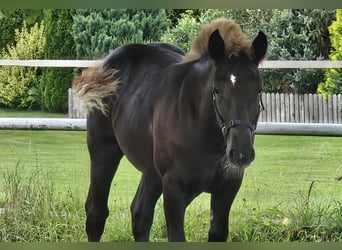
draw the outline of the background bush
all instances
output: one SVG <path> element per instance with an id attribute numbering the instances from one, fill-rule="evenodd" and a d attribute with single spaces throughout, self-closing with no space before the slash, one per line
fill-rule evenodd
<path id="1" fill-rule="evenodd" d="M 36 67 L 2 66 L 4 67 L 0 67 L 0 104 L 12 108 L 28 108 L 35 107 L 37 103 L 33 90 L 38 87 L 40 76 L 40 70 Z M 25 21 L 21 30 L 15 29 L 15 45 L 7 46 L 7 49 L 2 51 L 1 58 L 6 59 L 18 59 L 22 60 L 37 59 L 42 59 L 44 52 L 45 39 L 44 30 L 44 23 L 39 24 L 37 23 L 28 31 Z"/>
<path id="2" fill-rule="evenodd" d="M 72 10 L 44 10 L 44 19 L 46 26 L 46 42 L 44 50 L 45 54 L 45 59 L 63 59 L 61 60 L 75 59 L 76 55 L 74 41 L 71 32 L 73 22 L 72 15 L 74 11 Z M 67 112 L 68 106 L 68 88 L 70 88 L 72 83 L 74 69 L 70 68 L 58 68 L 48 67 L 42 69 L 43 73 L 40 86 L 36 91 L 37 95 L 40 96 L 42 109 L 53 112 Z"/>
<path id="3" fill-rule="evenodd" d="M 170 26 L 167 30 L 161 37 L 161 41 L 171 43 L 178 46 L 179 47 L 183 50 L 187 52 L 190 48 L 192 39 L 196 36 L 201 27 L 201 21 L 196 18 L 191 10 L 189 10 L 184 13 L 180 13 L 180 15 L 178 21 L 174 26 Z"/>
<path id="4" fill-rule="evenodd" d="M 109 9 L 94 10 L 86 9 L 77 9 L 73 19 L 72 33 L 75 41 L 77 58 L 80 59 L 97 59 L 105 56 L 115 48 L 125 43 L 152 41 L 159 41 L 161 35 L 170 23 L 166 17 L 165 10 L 161 10 Z"/>
<path id="5" fill-rule="evenodd" d="M 338 9 L 336 12 L 336 19 L 329 27 L 330 39 L 332 46 L 332 50 L 329 56 L 329 60 L 342 60 L 342 9 Z M 326 96 L 332 94 L 337 94 L 342 93 L 342 69 L 328 69 L 325 73 L 325 82 L 321 83 L 318 87 L 318 92 Z"/>
<path id="6" fill-rule="evenodd" d="M 45 37 L 44 54 L 35 53 L 32 58 L 19 57 L 16 59 L 36 59 L 44 57 L 44 59 L 99 59 L 104 57 L 114 49 L 122 44 L 161 41 L 173 43 L 188 52 L 192 39 L 196 36 L 201 26 L 219 17 L 224 17 L 235 20 L 252 39 L 256 36 L 259 30 L 265 31 L 269 41 L 268 60 L 340 60 L 341 34 L 340 30 L 341 22 L 340 11 L 319 9 L 285 9 L 279 10 L 257 9 L 238 9 L 228 10 L 224 9 L 166 10 L 103 9 L 93 10 L 86 9 L 66 10 L 8 10 L 0 9 L 0 29 L 1 35 L 0 48 L 5 48 L 1 55 L 3 59 L 10 58 L 15 59 L 14 53 L 19 55 L 24 52 L 18 50 L 31 50 L 30 46 L 38 46 L 43 40 L 36 40 L 37 45 L 20 45 L 14 38 L 14 27 L 20 27 L 23 20 L 28 23 L 25 29 L 30 29 L 35 22 L 40 23 L 42 19 L 46 28 Z M 0 105 L 13 108 L 38 108 L 54 112 L 67 112 L 67 89 L 71 86 L 74 70 L 63 68 L 46 68 L 40 69 L 26 68 L 2 67 Z M 327 71 L 316 69 L 287 69 L 262 69 L 261 73 L 264 80 L 264 92 L 271 92 L 318 93 L 326 94 L 341 93 L 341 69 L 332 69 Z M 329 56 L 331 47 L 328 29 L 329 25 L 333 50 Z M 11 55 L 8 50 L 9 47 L 13 48 Z M 336 22 L 331 24 L 337 14 Z"/>
<path id="7" fill-rule="evenodd" d="M 269 43 L 268 56 L 268 60 L 327 60 L 330 47 L 329 37 L 327 28 L 333 19 L 334 15 L 334 10 L 308 9 L 300 10 L 284 9 L 286 10 L 274 11 L 273 15 L 269 22 L 263 22 L 263 27 L 268 37 Z M 319 69 L 306 69 L 276 70 L 273 69 L 269 70 L 263 70 L 264 88 L 266 92 L 293 92 L 301 94 L 306 93 L 315 93 L 318 85 L 324 78 L 324 71 Z"/>

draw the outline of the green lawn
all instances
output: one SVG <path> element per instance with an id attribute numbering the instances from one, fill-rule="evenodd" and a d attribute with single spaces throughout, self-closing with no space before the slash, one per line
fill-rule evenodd
<path id="1" fill-rule="evenodd" d="M 342 155 L 340 151 L 342 147 L 342 139 L 338 137 L 277 136 L 260 136 L 256 137 L 255 143 L 256 151 L 256 159 L 246 171 L 240 197 L 257 203 L 261 206 L 275 205 L 279 203 L 291 202 L 294 195 L 307 190 L 311 182 L 315 180 L 315 188 L 317 195 L 337 197 L 342 194 L 342 182 L 338 182 L 335 178 L 342 176 Z M 89 158 L 86 146 L 86 132 L 36 131 L 0 131 L 0 173 L 12 169 L 19 163 L 25 172 L 29 172 L 39 166 L 50 174 L 59 190 L 69 189 L 81 191 L 87 188 L 89 177 Z M 136 186 L 136 182 L 139 178 L 139 174 L 124 158 L 116 177 L 118 182 L 124 182 L 127 189 L 127 183 L 133 183 L 132 186 Z"/>
<path id="2" fill-rule="evenodd" d="M 69 116 L 66 114 L 58 113 L 54 113 L 42 111 L 32 110 L 19 110 L 3 108 L 0 108 L 0 117 L 23 117 L 42 118 L 65 118 Z"/>
<path id="3" fill-rule="evenodd" d="M 308 193 L 310 185 L 314 180 L 313 188 L 310 194 L 310 202 L 320 207 L 329 206 L 336 203 L 341 205 L 342 189 L 342 181 L 337 180 L 342 174 L 342 139 L 338 137 L 282 136 L 258 136 L 255 141 L 256 159 L 246 171 L 243 184 L 233 206 L 231 216 L 231 230 L 236 230 L 242 224 L 246 226 L 251 218 L 267 226 L 270 222 L 262 219 L 262 213 L 269 213 L 274 217 L 271 222 L 277 220 L 278 225 L 284 219 L 290 216 L 293 210 L 300 210 L 306 208 L 304 203 L 308 200 Z M 54 191 L 62 197 L 66 196 L 71 193 L 83 203 L 87 192 L 89 181 L 89 158 L 86 146 L 85 132 L 35 131 L 0 131 L 0 188 L 4 183 L 3 173 L 14 170 L 17 165 L 23 176 L 28 178 L 38 170 L 47 174 L 49 179 L 54 182 Z M 130 231 L 129 205 L 135 192 L 140 177 L 139 172 L 132 167 L 127 160 L 123 159 L 113 183 L 109 205 L 111 209 L 111 213 L 104 236 L 104 240 L 131 240 Z M 201 241 L 205 240 L 208 228 L 209 210 L 209 194 L 201 194 L 189 207 L 186 218 L 187 232 L 193 241 Z M 156 222 L 153 228 L 152 237 L 159 241 L 164 235 L 159 235 L 165 230 L 161 202 L 159 202 L 156 211 Z M 124 236 L 117 236 L 119 230 L 126 232 Z M 118 228 L 114 226 L 118 221 L 122 221 Z M 338 232 L 341 240 L 342 232 Z M 2 196 L 0 191 L 0 202 Z"/>

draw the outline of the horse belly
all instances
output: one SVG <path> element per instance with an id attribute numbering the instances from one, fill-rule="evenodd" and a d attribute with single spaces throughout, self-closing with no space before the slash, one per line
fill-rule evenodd
<path id="1" fill-rule="evenodd" d="M 150 126 L 148 122 L 135 117 L 142 117 L 140 111 L 140 114 L 130 113 L 127 115 L 121 115 L 119 121 L 114 122 L 113 126 L 115 135 L 117 139 L 119 145 L 122 151 L 129 161 L 139 170 L 143 172 L 149 171 L 153 168 L 154 170 L 153 157 L 153 147 L 152 136 Z"/>
<path id="2" fill-rule="evenodd" d="M 217 170 L 219 158 L 216 153 L 209 151 L 204 143 L 199 140 L 198 136 L 193 135 L 190 130 L 179 130 L 177 126 L 173 128 L 161 127 L 155 128 L 154 139 L 154 160 L 161 177 L 169 175 L 178 176 L 182 181 L 184 185 L 187 189 L 192 189 L 196 193 L 200 193 L 206 190 L 211 185 L 214 180 Z"/>

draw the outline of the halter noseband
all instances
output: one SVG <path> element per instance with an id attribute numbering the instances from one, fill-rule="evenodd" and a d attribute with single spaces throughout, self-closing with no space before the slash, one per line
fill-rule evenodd
<path id="1" fill-rule="evenodd" d="M 244 126 L 250 129 L 253 134 L 254 134 L 256 127 L 256 126 L 251 124 L 251 123 L 246 124 L 241 122 L 242 121 L 237 119 L 235 120 L 233 119 L 231 120 L 227 123 L 221 114 L 221 113 L 218 108 L 217 102 L 217 98 L 216 97 L 219 93 L 217 89 L 213 88 L 213 104 L 216 116 L 220 126 L 223 134 L 226 139 L 230 129 L 239 126 Z M 263 105 L 261 102 L 261 106 L 263 107 Z"/>

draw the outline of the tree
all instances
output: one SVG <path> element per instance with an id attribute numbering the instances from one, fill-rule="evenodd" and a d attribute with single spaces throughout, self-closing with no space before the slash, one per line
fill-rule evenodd
<path id="1" fill-rule="evenodd" d="M 199 22 L 199 17 L 201 16 L 204 10 L 200 9 L 193 9 L 189 10 L 185 9 L 167 9 L 165 10 L 167 18 L 171 21 L 171 25 L 172 27 L 178 24 L 178 22 L 182 17 L 183 14 L 190 14 L 191 12 L 192 17 L 196 18 Z"/>
<path id="2" fill-rule="evenodd" d="M 36 9 L 0 9 L 0 32 L 1 36 L 0 43 L 0 51 L 8 45 L 14 44 L 15 40 L 15 30 L 21 28 L 24 20 L 27 28 L 31 28 L 36 22 L 41 22 L 42 10 Z"/>
<path id="3" fill-rule="evenodd" d="M 171 14 L 179 16 L 178 22 L 169 28 L 166 33 L 162 36 L 161 40 L 167 42 L 173 43 L 181 48 L 186 51 L 188 51 L 191 45 L 191 42 L 195 36 L 196 36 L 202 25 L 209 23 L 217 18 L 224 17 L 228 19 L 231 19 L 240 24 L 243 29 L 246 33 L 252 37 L 257 35 L 262 26 L 261 20 L 265 20 L 263 21 L 266 22 L 272 17 L 272 10 L 248 9 L 235 9 L 231 10 L 223 9 L 210 9 L 206 10 L 186 10 L 182 12 L 176 12 L 176 15 L 172 11 L 169 15 L 173 17 Z"/>
<path id="4" fill-rule="evenodd" d="M 8 16 L 4 14 L 2 9 L 1 14 L 2 12 L 2 17 L 0 20 L 0 32 L 1 36 L 0 43 L 0 51 L 7 48 L 7 44 L 8 45 L 14 44 L 15 40 L 15 31 L 16 29 L 20 29 L 23 23 L 23 15 L 21 10 L 17 10 L 10 15 Z"/>
<path id="5" fill-rule="evenodd" d="M 63 60 L 71 59 L 75 59 L 75 44 L 71 33 L 73 20 L 72 17 L 73 10 L 56 10 L 48 9 L 44 11 L 44 19 L 46 26 L 46 36 L 45 55 L 45 59 L 65 59 Z M 44 68 L 39 91 L 39 95 L 41 96 L 43 109 L 53 112 L 66 112 L 68 107 L 68 90 L 71 86 L 73 75 L 73 69 L 67 68 L 54 68 Z"/>
<path id="6" fill-rule="evenodd" d="M 104 56 L 117 47 L 125 43 L 152 41 L 159 41 L 160 37 L 169 24 L 169 23 L 164 10 L 155 10 L 113 9 L 89 10 L 91 9 L 77 9 L 73 19 L 73 36 L 75 40 L 77 58 L 82 59 L 96 59 Z"/>
<path id="7" fill-rule="evenodd" d="M 35 67 L 4 66 L 0 68 L 0 104 L 4 105 L 11 108 L 28 108 L 35 107 L 39 102 L 34 94 L 34 89 L 38 86 L 40 74 L 39 69 Z M 24 21 L 23 28 L 15 30 L 15 45 L 7 46 L 7 49 L 1 53 L 1 58 L 6 59 L 18 59 L 22 60 L 37 59 L 41 59 L 43 56 L 45 42 L 44 29 L 44 24 L 39 25 L 36 23 L 29 31 Z"/>
<path id="8" fill-rule="evenodd" d="M 329 59 L 332 60 L 342 60 L 342 9 L 336 9 L 336 20 L 332 22 L 332 23 L 329 27 L 330 39 L 332 47 L 331 54 L 330 52 Z M 325 96 L 333 94 L 338 94 L 342 93 L 342 69 L 328 69 L 325 73 L 325 81 L 321 83 L 318 87 L 317 91 Z"/>
<path id="9" fill-rule="evenodd" d="M 199 21 L 192 15 L 191 10 L 189 10 L 185 12 L 180 14 L 180 18 L 175 26 L 168 28 L 168 29 L 161 38 L 161 41 L 170 43 L 174 44 L 179 47 L 183 50 L 185 51 L 189 51 L 191 44 L 192 39 L 195 37 L 200 29 L 201 25 L 201 21 Z"/>
<path id="10" fill-rule="evenodd" d="M 327 28 L 333 19 L 334 13 L 332 10 L 319 10 L 315 9 L 305 10 L 293 10 L 287 9 L 283 10 L 251 9 L 236 9 L 230 10 L 211 9 L 207 10 L 203 10 L 199 18 L 193 16 L 188 10 L 180 14 L 181 19 L 164 34 L 162 38 L 163 41 L 170 42 L 180 46 L 183 50 L 188 51 L 192 40 L 202 25 L 210 22 L 214 19 L 220 17 L 225 17 L 233 20 L 239 23 L 248 36 L 252 39 L 257 35 L 260 30 L 265 32 L 269 40 L 268 57 L 269 60 L 306 60 L 327 59 L 330 46 Z M 299 93 L 315 92 L 318 84 L 322 80 L 323 74 L 323 70 L 260 70 L 264 80 L 264 90 L 269 92 L 280 91 L 285 91 L 285 86 Z"/>
<path id="11" fill-rule="evenodd" d="M 269 40 L 268 59 L 271 60 L 322 60 L 327 58 L 330 45 L 327 28 L 333 19 L 334 15 L 334 10 L 310 9 L 305 9 L 301 10 L 293 9 L 286 9 L 284 10 L 278 10 L 274 11 L 273 15 L 269 22 L 264 22 L 263 26 Z M 266 91 L 272 92 L 277 91 L 282 92 L 286 89 L 292 89 L 292 91 L 299 93 L 315 93 L 319 82 L 324 78 L 323 70 L 273 70 L 263 70 L 262 73 L 264 81 L 264 87 Z"/>

